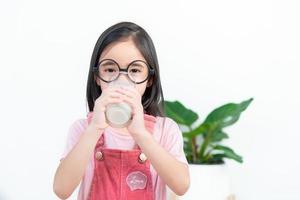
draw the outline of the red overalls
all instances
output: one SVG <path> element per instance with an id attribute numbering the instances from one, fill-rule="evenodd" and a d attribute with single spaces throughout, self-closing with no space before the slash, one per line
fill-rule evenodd
<path id="1" fill-rule="evenodd" d="M 154 200 L 154 189 L 152 185 L 152 179 L 150 171 L 150 163 L 137 145 L 131 150 L 122 150 L 105 148 L 104 139 L 104 132 L 97 142 L 94 152 L 94 173 L 89 193 L 88 200 Z M 144 114 L 145 125 L 148 131 L 152 134 L 156 119 L 154 116 Z M 88 112 L 88 123 L 90 123 L 93 112 Z"/>

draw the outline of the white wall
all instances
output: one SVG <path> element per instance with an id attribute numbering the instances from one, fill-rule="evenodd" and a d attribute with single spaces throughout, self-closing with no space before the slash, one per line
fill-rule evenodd
<path id="1" fill-rule="evenodd" d="M 299 182 L 300 177 L 299 144 L 300 136 L 299 125 L 300 103 L 299 84 L 300 45 L 299 34 L 299 1 L 254 0 L 250 1 L 233 0 L 201 1 L 190 2 L 184 1 L 148 1 L 143 3 L 139 1 L 45 1 L 0 1 L 0 56 L 1 122 L 0 157 L 0 199 L 55 199 L 52 189 L 53 176 L 59 161 L 59 157 L 63 150 L 68 128 L 74 120 L 86 116 L 85 91 L 87 75 L 91 54 L 95 43 L 101 32 L 114 23 L 126 20 L 136 22 L 148 31 L 155 43 L 160 63 L 164 93 L 167 100 L 178 99 L 199 113 L 201 119 L 215 107 L 227 102 L 239 102 L 252 96 L 255 100 L 234 127 L 227 129 L 231 138 L 226 142 L 244 157 L 245 162 L 241 165 L 234 162 L 228 162 L 232 176 L 234 191 L 238 200 L 293 200 L 300 199 Z"/>

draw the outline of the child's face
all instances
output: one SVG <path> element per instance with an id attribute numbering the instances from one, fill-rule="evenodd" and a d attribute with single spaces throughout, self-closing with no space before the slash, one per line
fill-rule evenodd
<path id="1" fill-rule="evenodd" d="M 128 38 L 129 39 L 123 39 L 112 43 L 105 48 L 102 53 L 99 60 L 100 61 L 104 59 L 112 59 L 117 62 L 120 66 L 121 69 L 126 69 L 129 63 L 130 63 L 135 60 L 142 60 L 146 62 L 146 61 L 134 43 L 133 40 Z M 151 81 L 148 80 L 143 83 L 139 84 L 136 84 L 136 88 L 141 95 L 142 97 L 147 87 L 151 86 Z M 108 83 L 105 82 L 98 78 L 96 79 L 99 86 L 100 85 L 102 91 L 106 89 L 108 87 Z M 118 79 L 121 79 L 125 81 L 129 81 L 127 75 L 121 74 Z"/>

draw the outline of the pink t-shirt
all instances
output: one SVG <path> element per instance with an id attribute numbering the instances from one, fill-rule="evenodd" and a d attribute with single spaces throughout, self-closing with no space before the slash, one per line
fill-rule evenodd
<path id="1" fill-rule="evenodd" d="M 183 140 L 182 133 L 177 123 L 170 118 L 166 117 L 164 118 L 157 116 L 156 119 L 156 123 L 154 127 L 153 134 L 154 139 L 168 152 L 174 157 L 178 160 L 188 165 L 183 149 Z M 122 134 L 117 132 L 109 126 L 104 132 L 105 136 L 105 143 L 107 148 L 122 149 L 124 150 L 133 149 L 135 142 L 131 136 Z M 87 119 L 78 119 L 70 126 L 68 134 L 66 146 L 61 158 L 63 158 L 69 153 L 80 138 L 81 134 L 83 134 L 88 125 Z M 91 183 L 93 177 L 94 163 L 93 154 L 91 157 L 80 185 L 78 196 L 77 200 L 86 200 L 90 189 Z M 166 185 L 163 181 L 159 176 L 151 164 L 150 165 L 150 169 L 155 196 L 155 200 L 166 200 Z M 165 123 L 163 122 L 165 118 Z"/>

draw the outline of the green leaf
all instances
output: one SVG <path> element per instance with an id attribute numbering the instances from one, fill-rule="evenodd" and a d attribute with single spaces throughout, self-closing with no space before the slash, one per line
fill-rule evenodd
<path id="1" fill-rule="evenodd" d="M 205 120 L 204 123 L 214 124 L 214 127 L 215 125 L 217 129 L 221 129 L 225 127 L 229 126 L 235 123 L 239 119 L 240 115 L 249 105 L 252 102 L 253 98 L 249 98 L 251 99 L 242 102 L 238 104 L 234 103 L 229 103 L 217 108 L 210 113 Z"/>
<path id="2" fill-rule="evenodd" d="M 198 118 L 198 114 L 191 110 L 187 108 L 182 104 L 178 101 L 172 101 L 174 102 L 168 101 L 164 101 L 165 111 L 166 115 L 174 120 L 176 123 L 188 126 L 191 126 Z"/>
<path id="3" fill-rule="evenodd" d="M 189 138 L 189 139 L 198 135 L 204 134 L 209 128 L 209 126 L 208 128 L 209 124 L 202 124 L 200 125 L 191 131 L 189 132 L 183 132 L 183 137 L 188 138 Z"/>
<path id="4" fill-rule="evenodd" d="M 224 146 L 220 145 L 216 145 L 214 148 L 215 150 L 219 150 L 223 151 L 224 157 L 226 157 L 237 161 L 238 162 L 242 163 L 243 161 L 242 157 L 234 152 L 231 148 Z"/>
<path id="5" fill-rule="evenodd" d="M 233 150 L 228 147 L 223 146 L 218 144 L 223 140 L 229 137 L 222 129 L 233 124 L 237 122 L 242 112 L 249 106 L 253 99 L 252 98 L 247 100 L 240 103 L 229 103 L 215 109 L 209 114 L 203 122 L 193 129 L 191 125 L 197 121 L 198 117 L 197 113 L 187 108 L 182 104 L 178 101 L 171 102 L 169 101 L 164 101 L 165 106 L 165 110 L 166 116 L 171 118 L 183 128 L 183 126 L 187 126 L 190 130 L 186 132 L 182 129 L 184 140 L 184 149 L 185 155 L 189 163 L 200 164 L 219 164 L 224 163 L 224 158 L 232 159 L 238 162 L 242 163 L 243 161 L 242 157 L 234 152 Z M 196 140 L 198 135 L 200 140 Z"/>
<path id="6" fill-rule="evenodd" d="M 217 131 L 212 135 L 212 137 L 211 142 L 220 142 L 221 140 L 229 138 L 228 134 L 227 134 L 221 130 Z"/>

